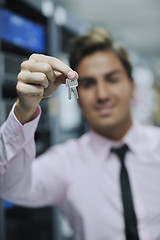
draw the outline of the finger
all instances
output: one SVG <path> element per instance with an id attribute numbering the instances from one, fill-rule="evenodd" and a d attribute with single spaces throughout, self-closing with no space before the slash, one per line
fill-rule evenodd
<path id="1" fill-rule="evenodd" d="M 44 62 L 36 62 L 31 59 L 27 61 L 24 61 L 21 65 L 21 69 L 23 70 L 27 70 L 31 72 L 41 72 L 45 74 L 50 82 L 53 82 L 55 79 L 55 74 L 52 68 L 48 63 Z"/>
<path id="2" fill-rule="evenodd" d="M 44 88 L 42 86 L 38 85 L 36 85 L 26 84 L 22 82 L 18 82 L 16 88 L 18 94 L 22 95 L 26 96 L 24 95 L 37 96 L 43 96 L 44 92 Z"/>
<path id="3" fill-rule="evenodd" d="M 61 84 L 65 84 L 66 82 L 66 75 L 65 77 L 62 73 L 58 73 L 58 72 L 54 74 L 56 75 L 54 83 L 57 87 L 61 85 Z"/>
<path id="4" fill-rule="evenodd" d="M 62 84 L 66 84 L 66 78 L 63 74 L 59 73 L 56 73 L 56 77 L 54 83 L 57 87 L 61 85 Z M 77 72 L 76 75 L 77 81 L 79 77 Z"/>
<path id="5" fill-rule="evenodd" d="M 30 59 L 35 61 L 36 62 L 45 62 L 49 64 L 52 68 L 52 69 L 57 71 L 63 74 L 67 77 L 71 79 L 75 78 L 77 75 L 78 74 L 74 71 L 68 66 L 60 60 L 54 57 L 48 56 L 41 54 L 32 54 L 30 57 Z"/>
<path id="6" fill-rule="evenodd" d="M 45 74 L 40 72 L 35 72 L 23 71 L 19 73 L 17 78 L 19 79 L 17 80 L 25 83 L 28 84 L 38 84 L 45 88 L 46 88 L 50 85 L 49 84 L 48 80 Z"/>

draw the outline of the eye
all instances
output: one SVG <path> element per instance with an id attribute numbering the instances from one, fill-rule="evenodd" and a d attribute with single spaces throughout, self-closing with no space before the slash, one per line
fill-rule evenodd
<path id="1" fill-rule="evenodd" d="M 79 86 L 87 89 L 88 88 L 90 88 L 96 84 L 94 80 L 89 79 L 83 80 L 81 80 L 83 81 L 79 80 Z"/>
<path id="2" fill-rule="evenodd" d="M 86 82 L 84 85 L 85 88 L 89 88 L 95 85 L 96 84 L 92 81 L 88 81 L 90 82 Z"/>
<path id="3" fill-rule="evenodd" d="M 110 83 L 115 83 L 119 81 L 119 78 L 117 77 L 111 77 L 107 78 L 107 81 Z"/>
<path id="4" fill-rule="evenodd" d="M 119 82 L 122 78 L 122 75 L 119 73 L 114 73 L 106 75 L 106 81 L 109 83 L 115 83 Z"/>

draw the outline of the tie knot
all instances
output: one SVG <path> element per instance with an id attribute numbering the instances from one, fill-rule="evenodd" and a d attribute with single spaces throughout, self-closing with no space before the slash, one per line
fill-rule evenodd
<path id="1" fill-rule="evenodd" d="M 126 153 L 129 149 L 127 145 L 125 144 L 121 146 L 122 147 L 116 148 L 112 147 L 111 150 L 111 152 L 115 153 L 119 158 L 121 161 L 122 163 L 124 160 L 124 158 Z"/>

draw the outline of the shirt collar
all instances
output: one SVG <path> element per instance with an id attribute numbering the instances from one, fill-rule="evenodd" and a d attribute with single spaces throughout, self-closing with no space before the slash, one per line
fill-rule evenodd
<path id="1" fill-rule="evenodd" d="M 127 133 L 124 137 L 123 139 L 124 141 L 128 146 L 130 150 L 131 151 L 135 153 L 135 154 L 139 154 L 141 151 L 142 136 L 141 131 L 142 126 L 137 122 L 139 121 L 134 120 L 132 125 L 130 129 L 129 129 Z"/>
<path id="2" fill-rule="evenodd" d="M 127 144 L 130 150 L 136 154 L 138 154 L 140 151 L 140 145 L 141 147 L 140 141 L 141 143 L 140 136 L 140 124 L 134 120 L 132 125 L 131 127 L 123 138 L 119 141 L 112 140 L 108 138 L 106 138 L 100 135 L 93 130 L 90 130 L 89 133 L 89 139 L 90 143 L 94 150 L 98 154 L 100 154 L 100 156 L 105 155 L 106 158 L 109 155 L 111 147 L 118 147 L 125 143 L 126 144 Z"/>

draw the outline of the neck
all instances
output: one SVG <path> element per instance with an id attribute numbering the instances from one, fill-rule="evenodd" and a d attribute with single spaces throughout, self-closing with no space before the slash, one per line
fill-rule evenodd
<path id="1" fill-rule="evenodd" d="M 133 122 L 132 118 L 130 116 L 130 120 L 129 118 L 128 121 L 123 122 L 116 126 L 112 126 L 105 129 L 94 129 L 93 127 L 93 130 L 104 137 L 105 137 L 112 140 L 119 141 L 124 137 L 130 128 L 132 126 Z"/>

